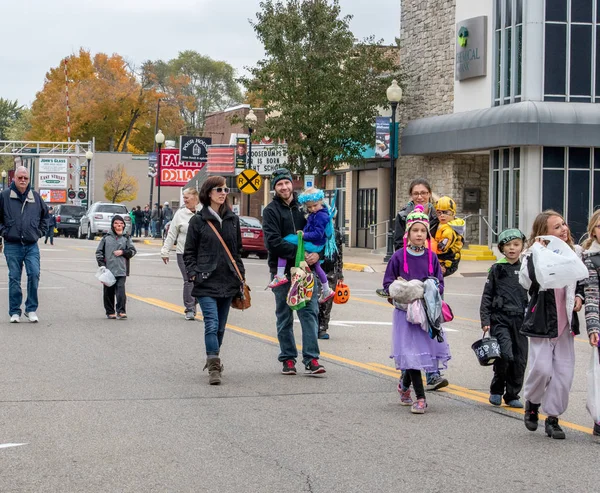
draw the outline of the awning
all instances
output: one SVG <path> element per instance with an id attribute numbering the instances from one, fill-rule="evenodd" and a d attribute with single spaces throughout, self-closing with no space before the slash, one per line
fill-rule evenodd
<path id="1" fill-rule="evenodd" d="M 507 105 L 410 121 L 401 136 L 401 155 L 423 155 L 474 151 L 506 147 L 531 146 L 547 146 L 600 147 L 600 104 L 526 101 Z"/>

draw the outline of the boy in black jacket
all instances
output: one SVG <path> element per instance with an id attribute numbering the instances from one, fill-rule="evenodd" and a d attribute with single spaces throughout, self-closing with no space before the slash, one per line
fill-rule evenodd
<path id="1" fill-rule="evenodd" d="M 506 256 L 490 268 L 480 305 L 480 315 L 483 332 L 489 331 L 492 336 L 496 337 L 500 346 L 501 356 L 493 365 L 494 375 L 490 388 L 490 404 L 501 406 L 503 396 L 506 404 L 511 407 L 523 408 L 519 395 L 522 388 L 527 361 L 528 349 L 528 339 L 520 333 L 527 304 L 527 291 L 519 284 L 520 256 L 524 247 L 525 236 L 519 229 L 508 229 L 500 233 L 498 240 L 498 248 Z"/>

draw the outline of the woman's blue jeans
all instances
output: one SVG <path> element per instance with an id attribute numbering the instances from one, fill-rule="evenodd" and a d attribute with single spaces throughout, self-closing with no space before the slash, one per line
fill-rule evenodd
<path id="1" fill-rule="evenodd" d="M 196 298 L 201 308 L 204 321 L 206 354 L 214 356 L 218 355 L 223 339 L 228 316 L 232 300 L 232 297 L 218 298 L 205 296 Z"/>

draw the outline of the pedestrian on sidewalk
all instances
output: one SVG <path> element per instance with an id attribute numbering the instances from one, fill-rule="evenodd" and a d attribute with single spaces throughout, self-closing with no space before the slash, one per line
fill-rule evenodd
<path id="1" fill-rule="evenodd" d="M 483 332 L 488 332 L 499 341 L 501 357 L 494 362 L 493 368 L 494 376 L 491 383 L 489 402 L 496 406 L 501 406 L 502 398 L 509 407 L 524 408 L 519 395 L 521 391 L 527 363 L 528 345 L 527 338 L 520 333 L 526 308 L 528 303 L 527 292 L 519 283 L 519 272 L 521 267 L 520 256 L 524 248 L 526 239 L 525 235 L 518 229 L 508 229 L 501 232 L 498 238 L 498 249 L 505 256 L 490 268 L 480 304 L 480 315 Z"/>
<path id="2" fill-rule="evenodd" d="M 271 186 L 275 194 L 273 200 L 263 211 L 263 230 L 268 254 L 268 264 L 272 280 L 277 273 L 278 259 L 286 259 L 285 274 L 290 276 L 290 269 L 295 263 L 297 246 L 284 240 L 286 236 L 296 234 L 298 230 L 303 230 L 306 224 L 306 219 L 293 190 L 293 179 L 289 170 L 281 168 L 274 171 L 271 177 Z M 280 347 L 279 361 L 283 364 L 282 375 L 296 375 L 295 363 L 298 356 L 294 335 L 294 321 L 293 312 L 286 302 L 291 283 L 278 285 L 272 289 L 275 296 L 277 335 Z M 307 374 L 314 375 L 325 373 L 325 369 L 319 362 L 320 353 L 318 343 L 318 289 L 316 285 L 312 297 L 305 307 L 297 311 L 302 331 L 302 360 Z M 306 253 L 305 258 L 308 265 L 315 265 L 319 260 L 319 253 Z"/>
<path id="3" fill-rule="evenodd" d="M 340 230 L 336 227 L 335 235 L 337 250 L 331 259 L 326 257 L 323 261 L 322 267 L 326 274 L 328 283 L 331 289 L 335 291 L 338 281 L 344 281 L 343 268 L 343 236 Z M 330 299 L 324 303 L 319 304 L 319 314 L 318 318 L 319 322 L 318 339 L 329 339 L 329 335 L 328 331 L 332 307 L 334 299 Z"/>
<path id="4" fill-rule="evenodd" d="M 132 236 L 138 237 L 142 237 L 142 231 L 144 223 L 144 211 L 141 210 L 141 206 L 137 205 L 134 210 L 133 213 L 135 221 L 135 227 Z"/>
<path id="5" fill-rule="evenodd" d="M 56 215 L 54 213 L 54 208 L 50 207 L 48 210 L 48 219 L 49 217 L 48 227 L 46 230 L 44 244 L 48 244 L 47 243 L 49 239 L 52 246 L 55 232 L 54 231 L 57 225 Z"/>
<path id="6" fill-rule="evenodd" d="M 416 205 L 422 206 L 425 214 L 427 214 L 429 221 L 429 228 L 432 238 L 436 236 L 439 221 L 434 207 L 432 189 L 430 184 L 425 178 L 417 178 L 412 181 L 409 186 L 409 191 L 410 199 L 403 209 L 397 214 L 395 222 L 394 243 L 394 248 L 396 251 L 403 247 L 406 229 L 407 216 L 413 211 Z M 442 388 L 448 386 L 448 380 L 442 376 L 439 370 L 437 369 L 426 372 L 426 391 L 434 391 Z"/>
<path id="7" fill-rule="evenodd" d="M 195 320 L 196 312 L 196 299 L 192 294 L 192 290 L 195 284 L 189 278 L 183 258 L 187 234 L 190 220 L 196 213 L 199 203 L 199 192 L 194 188 L 188 188 L 183 191 L 183 197 L 184 207 L 180 207 L 175 214 L 173 218 L 166 238 L 161 250 L 161 257 L 165 265 L 169 263 L 170 250 L 176 244 L 176 253 L 177 263 L 183 279 L 183 302 L 185 310 L 185 319 L 191 321 Z"/>
<path id="8" fill-rule="evenodd" d="M 147 237 L 149 236 L 149 232 L 151 221 L 151 214 L 150 207 L 148 204 L 144 207 L 143 216 L 143 220 L 144 236 Z"/>
<path id="9" fill-rule="evenodd" d="M 37 310 L 38 306 L 38 287 L 40 276 L 40 256 L 37 242 L 48 229 L 48 208 L 39 195 L 30 187 L 30 176 L 27 168 L 21 166 L 16 169 L 13 182 L 0 195 L 0 233 L 4 242 L 4 254 L 7 262 L 9 283 L 9 312 L 11 324 L 20 322 L 22 298 L 21 281 L 23 265 L 25 265 L 27 276 L 27 296 L 24 315 L 32 322 L 38 322 Z"/>
<path id="10" fill-rule="evenodd" d="M 540 408 L 548 416 L 545 421 L 545 431 L 548 436 L 555 439 L 565 439 L 565 434 L 560 426 L 558 417 L 566 411 L 574 375 L 575 358 L 574 345 L 574 336 L 579 334 L 579 322 L 577 314 L 581 309 L 584 298 L 583 283 L 572 282 L 559 289 L 541 290 L 536 278 L 534 262 L 530 252 L 525 252 L 520 269 L 520 283 L 529 293 L 530 298 L 541 300 L 536 309 L 536 315 L 530 327 L 523 326 L 521 333 L 529 337 L 529 372 L 525 380 L 524 395 L 526 400 L 524 422 L 528 430 L 535 431 L 538 426 L 538 412 Z M 581 258 L 582 248 L 574 244 L 569 228 L 564 219 L 557 211 L 547 210 L 539 214 L 534 221 L 528 247 L 538 241 L 544 243 L 540 236 L 547 235 L 555 236 L 566 242 Z M 528 307 L 528 312 L 525 317 L 526 323 L 529 312 L 532 307 Z"/>
<path id="11" fill-rule="evenodd" d="M 113 274 L 116 280 L 115 284 L 111 286 L 103 285 L 103 299 L 106 315 L 108 319 L 127 319 L 126 306 L 126 292 L 125 288 L 126 278 L 130 272 L 130 260 L 137 252 L 131 238 L 125 231 L 125 222 L 122 216 L 116 214 L 111 221 L 111 231 L 104 235 L 97 248 L 96 253 L 96 259 L 99 267 L 104 266 Z M 116 301 L 116 311 L 115 308 L 115 299 Z"/>
<path id="12" fill-rule="evenodd" d="M 402 406 L 411 406 L 411 412 L 415 414 L 424 414 L 427 406 L 422 378 L 421 370 L 430 371 L 438 369 L 440 364 L 446 367 L 451 354 L 445 338 L 440 342 L 432 338 L 422 327 L 407 320 L 406 306 L 394 303 L 392 341 L 392 355 L 397 369 L 403 371 L 398 386 Z M 436 255 L 430 248 L 429 218 L 421 205 L 417 205 L 407 218 L 404 247 L 394 253 L 387 266 L 382 286 L 394 297 L 394 292 L 389 288 L 396 279 L 407 281 L 416 280 L 423 281 L 430 277 L 436 277 L 439 283 L 438 288 L 441 294 L 444 288 L 444 280 L 440 265 Z M 417 400 L 412 400 L 410 388 L 412 384 Z"/>
<path id="13" fill-rule="evenodd" d="M 197 298 L 204 318 L 204 334 L 207 360 L 204 369 L 208 368 L 210 385 L 220 385 L 223 368 L 221 362 L 220 353 L 230 308 L 233 298 L 238 296 L 242 287 L 237 271 L 245 278 L 245 271 L 241 256 L 242 243 L 239 218 L 231 209 L 227 201 L 229 189 L 226 185 L 226 179 L 221 176 L 210 176 L 204 182 L 198 195 L 203 208 L 190 219 L 188 227 L 183 257 L 189 280 L 194 283 L 192 295 Z M 235 262 L 235 267 L 230 260 L 230 253 Z"/>
<path id="14" fill-rule="evenodd" d="M 596 210 L 589 220 L 588 227 L 588 237 L 583 246 L 584 250 L 583 255 L 584 262 L 589 271 L 589 278 L 581 282 L 584 286 L 585 304 L 585 315 L 588 338 L 591 346 L 598 352 L 600 327 L 600 287 L 599 283 L 600 277 L 600 210 Z M 600 422 L 594 422 L 593 431 L 593 436 L 600 436 Z M 591 409 L 589 401 L 591 397 L 588 393 L 588 409 Z"/>
<path id="15" fill-rule="evenodd" d="M 153 238 L 160 238 L 161 234 L 161 230 L 162 214 L 161 208 L 158 203 L 155 203 L 151 213 L 151 234 Z"/>

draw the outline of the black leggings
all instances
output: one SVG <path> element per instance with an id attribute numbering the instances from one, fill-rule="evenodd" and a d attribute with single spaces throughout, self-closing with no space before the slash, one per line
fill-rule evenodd
<path id="1" fill-rule="evenodd" d="M 412 383 L 417 399 L 425 399 L 425 392 L 421 372 L 422 370 L 408 369 L 402 372 L 402 387 L 408 389 Z"/>

